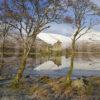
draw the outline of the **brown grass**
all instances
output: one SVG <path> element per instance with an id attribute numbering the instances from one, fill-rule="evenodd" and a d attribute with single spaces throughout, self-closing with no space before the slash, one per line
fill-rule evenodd
<path id="1" fill-rule="evenodd" d="M 64 77 L 56 78 L 53 79 L 49 77 L 45 76 L 44 77 L 40 77 L 33 80 L 32 80 L 31 84 L 27 81 L 24 79 L 19 88 L 15 89 L 18 91 L 23 91 L 29 94 L 30 95 L 35 95 L 39 100 L 50 100 L 50 97 L 54 98 L 56 96 L 69 97 L 67 96 L 72 97 L 76 97 L 74 96 L 79 97 L 77 96 L 82 97 L 84 97 L 79 99 L 80 100 L 85 100 L 83 99 L 87 100 L 86 98 L 89 96 L 100 96 L 100 77 L 93 77 L 87 78 L 88 82 L 88 85 L 81 87 L 77 88 L 79 87 L 75 87 L 71 85 L 72 86 L 67 86 L 65 82 L 65 78 Z M 42 99 L 39 99 L 40 98 L 42 97 Z"/>

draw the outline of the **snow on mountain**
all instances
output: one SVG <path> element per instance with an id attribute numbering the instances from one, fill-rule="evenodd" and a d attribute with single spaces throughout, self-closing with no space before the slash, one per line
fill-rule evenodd
<path id="1" fill-rule="evenodd" d="M 72 35 L 71 37 L 68 37 L 64 35 L 51 33 L 42 32 L 36 36 L 45 42 L 49 44 L 53 45 L 58 41 L 60 41 L 62 44 L 62 48 L 66 48 L 70 47 Z M 91 32 L 84 35 L 77 40 L 77 43 L 80 44 L 83 42 L 89 42 L 92 43 L 90 42 L 95 43 L 100 43 L 100 32 L 99 32 L 92 30 Z"/>
<path id="2" fill-rule="evenodd" d="M 64 48 L 68 47 L 71 41 L 70 37 L 67 37 L 63 35 L 50 33 L 40 33 L 40 35 L 39 33 L 37 37 L 49 44 L 53 45 L 58 41 L 60 41 L 62 44 L 62 48 Z"/>
<path id="3" fill-rule="evenodd" d="M 99 41 L 100 43 L 100 32 L 92 30 L 91 32 L 87 33 L 80 38 L 79 40 L 94 41 L 97 41 L 95 42 Z"/>
<path id="4" fill-rule="evenodd" d="M 47 33 L 41 33 L 37 35 L 37 37 L 49 44 L 53 44 L 52 45 L 58 41 L 53 38 Z"/>

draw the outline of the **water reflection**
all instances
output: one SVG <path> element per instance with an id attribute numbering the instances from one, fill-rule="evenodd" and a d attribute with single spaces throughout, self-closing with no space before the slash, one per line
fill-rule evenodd
<path id="1" fill-rule="evenodd" d="M 38 65 L 50 60 L 54 62 L 55 64 L 59 66 L 60 64 L 61 66 L 61 59 L 63 57 L 59 55 L 57 56 L 46 55 L 46 56 L 45 56 L 40 55 L 36 56 L 36 65 Z"/>
<path id="2" fill-rule="evenodd" d="M 40 58 L 38 59 L 37 57 L 37 61 L 42 63 L 39 64 L 38 62 L 35 69 L 34 70 L 33 72 L 32 70 L 32 75 L 34 72 L 34 76 L 35 74 L 38 75 L 36 74 L 43 75 L 57 76 L 61 76 L 66 75 L 66 73 L 68 70 L 70 63 L 70 55 L 69 57 L 67 56 L 68 57 L 64 56 L 55 56 L 49 57 L 51 56 L 46 56 L 46 59 L 45 56 L 43 59 L 42 57 L 42 62 Z M 74 68 L 73 75 L 78 76 L 78 75 L 83 76 L 81 75 L 88 76 L 100 76 L 100 54 L 92 53 L 79 53 L 81 54 L 76 54 L 76 56 L 74 62 Z"/>

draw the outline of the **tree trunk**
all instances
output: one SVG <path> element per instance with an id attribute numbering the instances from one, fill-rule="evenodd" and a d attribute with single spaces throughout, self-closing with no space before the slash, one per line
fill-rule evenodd
<path id="1" fill-rule="evenodd" d="M 23 57 L 21 63 L 21 64 L 18 70 L 17 74 L 15 78 L 16 82 L 18 82 L 19 84 L 20 79 L 21 79 L 26 65 L 27 57 Z"/>
<path id="2" fill-rule="evenodd" d="M 72 42 L 72 48 L 71 57 L 70 64 L 70 68 L 66 76 L 66 81 L 69 85 L 71 82 L 71 78 L 74 66 L 74 62 L 75 52 L 75 36 Z"/>
<path id="3" fill-rule="evenodd" d="M 32 46 L 33 42 L 34 43 L 33 39 L 32 41 L 28 42 L 25 43 L 23 49 L 24 47 L 23 56 L 22 57 L 20 66 L 16 75 L 15 80 L 14 79 L 15 84 L 20 82 L 21 78 L 22 78 L 24 70 L 25 70 L 27 59 L 30 52 L 30 50 Z"/>
<path id="4" fill-rule="evenodd" d="M 16 83 L 19 83 L 21 78 L 22 78 L 24 70 L 25 70 L 27 58 L 28 58 L 28 55 L 30 51 L 30 49 L 26 50 L 28 49 L 24 49 L 24 53 L 22 57 L 20 66 L 16 75 L 15 80 Z"/>
<path id="5" fill-rule="evenodd" d="M 4 50 L 5 42 L 5 38 L 3 38 L 1 49 L 1 58 L 0 71 L 0 76 L 2 73 L 2 69 L 4 65 Z"/>

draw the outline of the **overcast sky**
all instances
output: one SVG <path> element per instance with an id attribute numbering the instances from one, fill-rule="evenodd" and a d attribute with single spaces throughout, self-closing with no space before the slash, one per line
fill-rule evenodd
<path id="1" fill-rule="evenodd" d="M 47 30 L 44 31 L 47 32 L 48 32 L 60 34 L 64 35 L 69 36 L 73 33 L 75 29 L 70 25 L 64 24 L 59 24 L 54 23 L 50 24 L 51 27 Z M 99 31 L 100 33 L 100 24 L 98 25 L 96 25 L 93 29 L 93 31 L 98 33 Z M 99 8 L 100 6 L 100 0 L 92 0 L 94 3 L 98 5 Z"/>
<path id="2" fill-rule="evenodd" d="M 100 8 L 100 0 L 90 0 L 99 6 Z"/>

